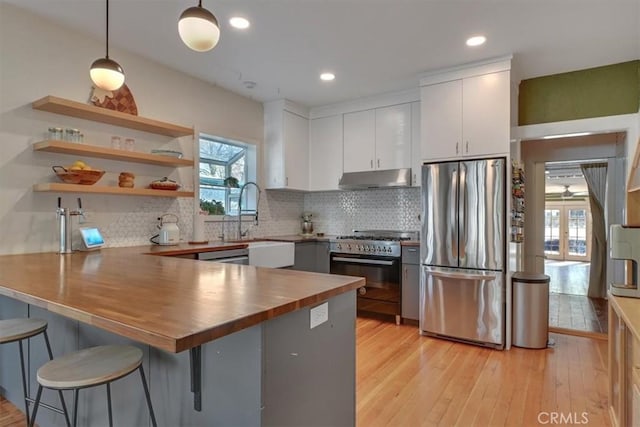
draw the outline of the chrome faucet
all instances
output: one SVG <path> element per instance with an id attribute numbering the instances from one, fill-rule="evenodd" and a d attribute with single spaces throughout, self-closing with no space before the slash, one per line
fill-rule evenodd
<path id="1" fill-rule="evenodd" d="M 78 204 L 78 210 L 72 211 L 68 208 L 61 207 L 61 197 L 58 197 L 58 206 L 56 212 L 58 226 L 59 244 L 59 254 L 67 254 L 72 253 L 72 231 L 71 216 L 79 216 L 84 219 L 84 214 L 83 212 L 81 198 L 77 198 Z"/>
<path id="2" fill-rule="evenodd" d="M 240 189 L 239 195 L 238 206 L 238 233 L 237 237 L 240 241 L 248 232 L 248 228 L 243 234 L 242 229 L 242 196 L 244 191 L 247 186 L 251 184 L 255 186 L 257 195 L 256 200 L 256 207 L 255 212 L 254 225 L 257 226 L 258 224 L 258 209 L 260 198 L 261 190 L 259 186 L 255 182 L 249 181 L 242 185 Z"/>

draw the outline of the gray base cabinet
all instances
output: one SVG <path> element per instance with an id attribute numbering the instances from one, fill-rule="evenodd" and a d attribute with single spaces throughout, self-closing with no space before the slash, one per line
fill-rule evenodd
<path id="1" fill-rule="evenodd" d="M 293 270 L 326 273 L 330 273 L 329 256 L 329 242 L 303 242 L 295 243 L 295 257 Z"/>
<path id="2" fill-rule="evenodd" d="M 420 283 L 419 247 L 402 246 L 402 282 L 401 293 L 402 297 L 401 308 L 402 318 L 419 321 Z"/>

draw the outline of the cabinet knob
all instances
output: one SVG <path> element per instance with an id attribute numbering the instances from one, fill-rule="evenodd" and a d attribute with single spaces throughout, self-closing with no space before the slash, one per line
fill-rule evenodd
<path id="1" fill-rule="evenodd" d="M 466 141 L 466 153 L 470 152 L 469 151 L 469 143 L 470 142 Z"/>
<path id="2" fill-rule="evenodd" d="M 377 167 L 380 168 L 380 159 L 377 159 Z"/>
<path id="3" fill-rule="evenodd" d="M 370 162 L 370 168 L 373 169 L 373 159 L 371 159 Z"/>
<path id="4" fill-rule="evenodd" d="M 456 142 L 456 154 L 459 154 L 459 144 L 460 143 Z"/>

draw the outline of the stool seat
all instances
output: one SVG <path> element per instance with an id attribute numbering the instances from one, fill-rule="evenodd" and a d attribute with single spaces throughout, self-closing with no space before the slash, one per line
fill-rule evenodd
<path id="1" fill-rule="evenodd" d="M 2 344 L 20 340 L 34 336 L 46 330 L 47 326 L 47 321 L 41 319 L 27 318 L 18 318 L 14 319 L 0 320 L 0 344 Z"/>
<path id="2" fill-rule="evenodd" d="M 127 375 L 137 369 L 142 364 L 143 352 L 137 347 L 125 345 L 108 345 L 84 349 L 49 361 L 39 368 L 37 372 L 37 380 L 42 386 L 53 389 L 74 389 L 94 386 L 110 382 Z"/>

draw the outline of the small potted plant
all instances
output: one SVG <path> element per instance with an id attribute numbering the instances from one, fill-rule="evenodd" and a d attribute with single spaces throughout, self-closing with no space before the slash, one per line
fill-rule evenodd
<path id="1" fill-rule="evenodd" d="M 239 182 L 237 178 L 232 176 L 231 176 L 224 178 L 224 185 L 229 188 L 238 188 L 239 186 Z"/>

